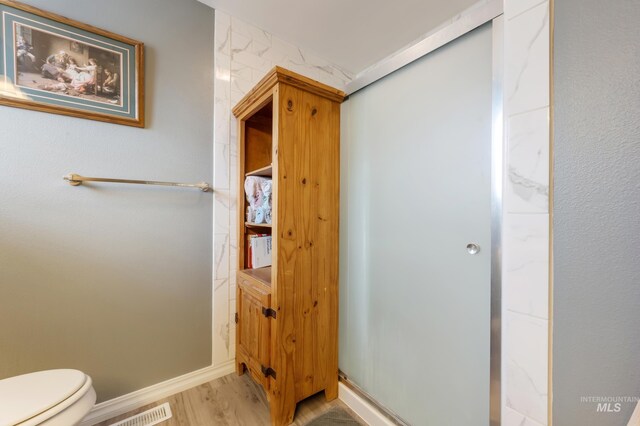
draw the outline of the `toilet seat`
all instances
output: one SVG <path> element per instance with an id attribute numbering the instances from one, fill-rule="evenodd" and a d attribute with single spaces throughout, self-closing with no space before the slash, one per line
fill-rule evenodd
<path id="1" fill-rule="evenodd" d="M 0 380 L 0 425 L 14 425 L 27 426 L 58 423 L 54 419 L 69 415 L 71 411 L 82 410 L 86 414 L 95 401 L 95 392 L 92 387 L 91 378 L 78 370 L 63 369 L 37 372 Z M 79 420 L 84 415 L 79 415 Z"/>

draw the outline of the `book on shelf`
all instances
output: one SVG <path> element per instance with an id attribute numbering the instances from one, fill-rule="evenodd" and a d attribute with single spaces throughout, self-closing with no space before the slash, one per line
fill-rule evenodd
<path id="1" fill-rule="evenodd" d="M 247 235 L 247 245 L 248 249 L 247 258 L 247 267 L 250 269 L 260 268 L 268 266 L 271 266 L 272 238 L 270 234 L 254 234 L 250 235 Z"/>

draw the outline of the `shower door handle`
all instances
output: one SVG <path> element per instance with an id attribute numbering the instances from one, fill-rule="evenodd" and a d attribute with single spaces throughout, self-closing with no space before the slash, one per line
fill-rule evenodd
<path id="1" fill-rule="evenodd" d="M 468 253 L 472 255 L 473 255 L 477 254 L 480 250 L 480 246 L 478 244 L 474 243 L 468 243 L 466 247 Z"/>

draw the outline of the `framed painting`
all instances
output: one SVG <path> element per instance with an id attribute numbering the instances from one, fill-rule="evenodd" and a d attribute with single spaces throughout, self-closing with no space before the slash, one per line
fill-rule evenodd
<path id="1" fill-rule="evenodd" d="M 0 105 L 4 105 L 144 128 L 144 45 L 140 42 L 11 0 L 0 0 L 1 33 L 0 38 Z"/>

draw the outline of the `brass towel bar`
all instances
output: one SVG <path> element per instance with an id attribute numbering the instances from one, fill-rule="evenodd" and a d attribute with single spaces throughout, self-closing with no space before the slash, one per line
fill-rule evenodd
<path id="1" fill-rule="evenodd" d="M 117 179 L 104 178 L 90 177 L 86 177 L 71 173 L 63 177 L 68 183 L 73 186 L 81 185 L 84 182 L 96 182 L 119 183 L 132 184 L 155 185 L 169 186 L 180 187 L 197 188 L 205 192 L 214 191 L 209 184 L 205 182 L 201 182 L 196 184 L 169 182 L 151 181 L 139 180 Z"/>

